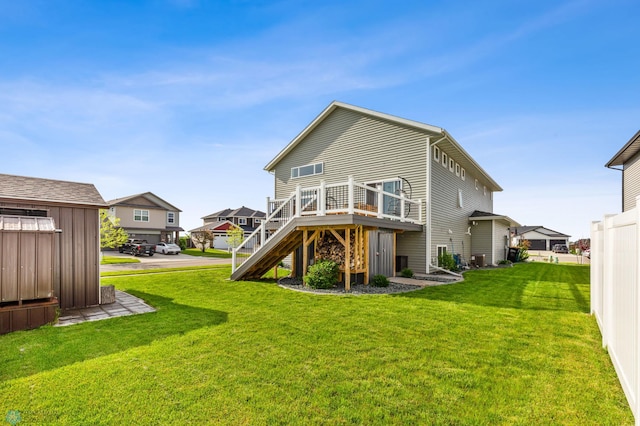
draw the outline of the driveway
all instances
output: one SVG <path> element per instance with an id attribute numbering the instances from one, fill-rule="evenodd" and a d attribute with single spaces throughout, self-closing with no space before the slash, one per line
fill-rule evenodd
<path id="1" fill-rule="evenodd" d="M 572 254 L 568 254 L 554 253 L 550 251 L 529 250 L 529 255 L 530 260 L 541 261 L 548 261 L 551 255 L 554 263 L 556 258 L 558 258 L 558 262 L 563 263 L 590 264 L 590 259 L 585 256 L 579 256 Z"/>
<path id="2" fill-rule="evenodd" d="M 129 270 L 139 270 L 182 267 L 208 265 L 212 265 L 231 264 L 231 259 L 226 259 L 190 256 L 185 254 L 171 255 L 165 255 L 156 253 L 153 257 L 143 256 L 136 257 L 141 263 L 128 263 L 120 264 L 100 265 L 100 271 L 105 272 Z M 133 258 L 133 256 L 115 251 L 104 252 L 105 256 Z"/>

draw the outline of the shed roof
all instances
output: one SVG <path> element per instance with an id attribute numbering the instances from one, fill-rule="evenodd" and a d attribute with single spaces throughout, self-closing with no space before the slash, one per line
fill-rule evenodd
<path id="1" fill-rule="evenodd" d="M 106 203 L 93 184 L 81 183 L 48 179 L 4 174 L 0 174 L 0 199 L 9 199 L 17 201 L 41 202 L 61 204 L 68 204 L 94 206 L 101 208 L 107 208 Z"/>
<path id="2" fill-rule="evenodd" d="M 502 191 L 502 188 L 489 175 L 462 147 L 445 129 L 420 122 L 402 118 L 337 101 L 334 101 L 323 111 L 299 134 L 264 167 L 264 170 L 269 171 L 274 170 L 277 164 L 285 157 L 300 143 L 321 123 L 334 111 L 339 108 L 345 109 L 401 125 L 413 128 L 423 132 L 428 135 L 439 137 L 440 140 L 446 140 L 471 164 L 475 167 L 480 174 L 486 181 L 491 191 Z"/>
<path id="3" fill-rule="evenodd" d="M 610 168 L 610 167 L 623 165 L 640 151 L 640 131 L 638 131 L 621 149 L 605 166 Z"/>

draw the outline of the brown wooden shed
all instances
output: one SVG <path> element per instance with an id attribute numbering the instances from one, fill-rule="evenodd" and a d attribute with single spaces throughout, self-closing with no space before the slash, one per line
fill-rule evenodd
<path id="1" fill-rule="evenodd" d="M 0 262 L 3 266 L 0 284 L 0 308 L 5 310 L 43 301 L 48 298 L 56 298 L 61 309 L 78 308 L 99 305 L 99 266 L 100 247 L 99 238 L 99 209 L 108 207 L 94 185 L 82 183 L 0 174 L 0 216 L 4 224 L 0 232 Z M 29 218 L 48 218 L 45 220 L 29 220 Z M 7 329 L 7 324 L 0 324 L 0 329 Z M 49 286 L 53 291 L 51 295 L 47 295 Z"/>

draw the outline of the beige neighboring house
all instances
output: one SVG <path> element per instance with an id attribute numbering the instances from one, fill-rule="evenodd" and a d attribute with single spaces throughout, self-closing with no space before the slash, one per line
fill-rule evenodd
<path id="1" fill-rule="evenodd" d="M 292 266 L 296 275 L 303 276 L 309 265 L 319 258 L 343 252 L 342 267 L 346 280 L 356 279 L 366 281 L 375 274 L 393 275 L 406 266 L 421 275 L 439 270 L 439 256 L 445 253 L 454 254 L 463 263 L 470 263 L 472 258 L 482 258 L 486 264 L 495 264 L 508 257 L 509 227 L 520 225 L 509 217 L 493 213 L 493 195 L 503 189 L 494 180 L 445 129 L 339 102 L 333 102 L 263 168 L 273 176 L 275 200 L 268 201 L 267 219 L 253 237 L 259 249 L 250 251 L 251 257 L 236 256 L 233 267 L 232 279 L 256 278 L 293 252 Z M 326 251 L 325 247 L 336 242 L 343 245 L 343 249 Z M 263 230 L 272 232 L 270 237 Z"/>
<path id="2" fill-rule="evenodd" d="M 640 194 L 640 131 L 638 131 L 605 166 L 615 170 L 620 170 L 622 173 L 622 212 L 625 212 L 636 207 L 636 199 Z"/>
<path id="3" fill-rule="evenodd" d="M 120 218 L 120 226 L 128 233 L 131 238 L 142 239 L 152 244 L 156 244 L 160 242 L 175 243 L 179 241 L 179 232 L 185 230 L 180 225 L 180 214 L 181 210 L 151 192 L 147 192 L 108 201 L 110 216 Z"/>

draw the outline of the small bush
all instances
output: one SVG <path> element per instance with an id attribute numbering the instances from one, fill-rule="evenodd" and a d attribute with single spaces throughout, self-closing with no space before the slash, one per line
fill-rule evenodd
<path id="1" fill-rule="evenodd" d="M 401 270 L 400 275 L 403 277 L 408 278 L 412 278 L 413 276 L 414 275 L 412 270 L 408 268 L 405 268 Z"/>
<path id="2" fill-rule="evenodd" d="M 506 260 L 501 260 L 497 263 L 500 265 L 510 265 L 513 263 L 509 260 L 508 260 L 504 259 Z"/>
<path id="3" fill-rule="evenodd" d="M 338 280 L 339 272 L 339 267 L 336 262 L 329 260 L 319 260 L 318 262 L 308 268 L 308 273 L 304 277 L 305 284 L 310 287 L 316 289 L 326 289 L 334 287 Z"/>
<path id="4" fill-rule="evenodd" d="M 448 253 L 443 253 L 442 255 L 438 256 L 438 262 L 440 267 L 454 272 L 458 270 L 458 267 L 452 254 Z"/>
<path id="5" fill-rule="evenodd" d="M 387 277 L 383 275 L 379 274 L 378 275 L 374 275 L 370 282 L 371 285 L 375 287 L 388 287 L 390 283 Z"/>

